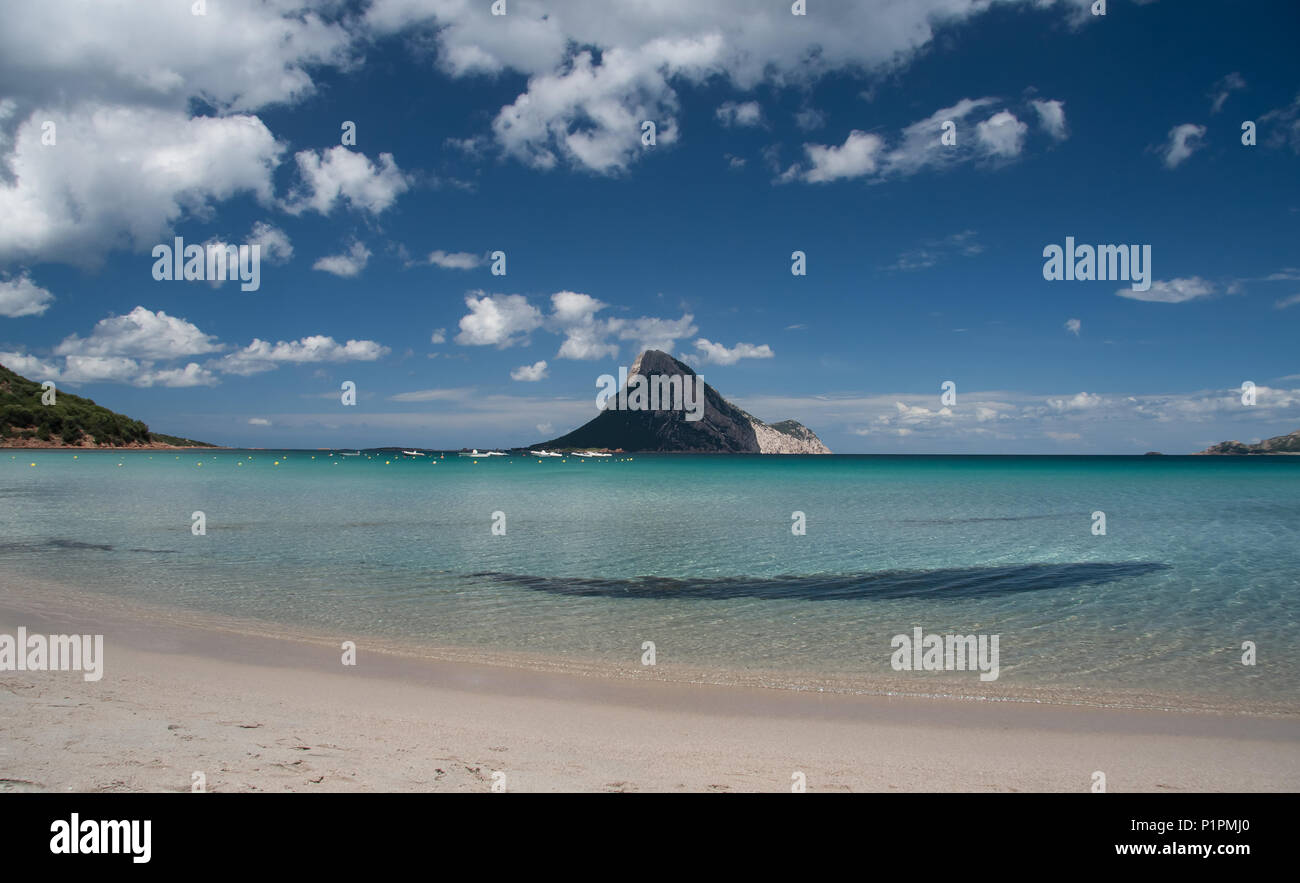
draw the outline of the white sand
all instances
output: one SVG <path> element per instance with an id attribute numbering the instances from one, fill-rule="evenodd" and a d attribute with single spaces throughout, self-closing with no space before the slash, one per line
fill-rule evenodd
<path id="1" fill-rule="evenodd" d="M 237 632 L 81 605 L 4 587 L 0 594 L 0 632 L 104 633 L 106 662 L 103 680 L 88 683 L 76 672 L 0 672 L 0 790 L 189 791 L 192 772 L 203 771 L 209 791 L 485 791 L 499 770 L 509 791 L 787 791 L 797 770 L 805 774 L 809 791 L 1087 791 L 1099 769 L 1112 791 L 1300 791 L 1300 719 L 1004 703 L 803 693 L 747 687 L 689 686 L 384 655 L 361 647 L 357 667 L 343 667 L 337 645 Z"/>

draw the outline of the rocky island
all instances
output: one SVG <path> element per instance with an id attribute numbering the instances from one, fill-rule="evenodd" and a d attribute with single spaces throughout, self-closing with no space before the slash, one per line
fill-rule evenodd
<path id="1" fill-rule="evenodd" d="M 813 431 L 792 419 L 768 424 L 726 400 L 710 384 L 702 383 L 704 401 L 701 419 L 688 420 L 688 413 L 679 407 L 654 410 L 621 410 L 609 403 L 596 418 L 565 435 L 529 447 L 564 450 L 621 450 L 635 452 L 797 454 L 831 454 Z M 629 373 L 629 378 L 681 377 L 683 385 L 696 383 L 696 371 L 663 351 L 647 350 L 638 357 Z"/>
<path id="2" fill-rule="evenodd" d="M 1252 444 L 1245 444 L 1235 440 L 1221 442 L 1197 453 L 1208 455 L 1277 454 L 1295 454 L 1300 453 L 1300 429 L 1288 434 L 1274 437 Z"/>

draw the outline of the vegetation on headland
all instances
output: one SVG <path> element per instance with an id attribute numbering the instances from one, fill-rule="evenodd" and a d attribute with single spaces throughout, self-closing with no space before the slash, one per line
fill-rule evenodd
<path id="1" fill-rule="evenodd" d="M 0 365 L 0 447 L 213 447 L 206 443 L 150 431 L 146 424 L 98 405 L 89 399 L 56 389 L 53 404 L 42 404 L 43 386 Z"/>

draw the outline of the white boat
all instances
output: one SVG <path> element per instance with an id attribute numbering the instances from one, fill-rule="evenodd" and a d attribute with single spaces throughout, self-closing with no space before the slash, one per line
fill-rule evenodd
<path id="1" fill-rule="evenodd" d="M 539 457 L 561 457 L 564 455 L 553 452 L 549 452 L 545 450 L 530 450 L 529 453 L 534 456 Z"/>
<path id="2" fill-rule="evenodd" d="M 477 458 L 506 456 L 506 453 L 491 451 L 481 452 L 475 449 L 470 452 L 459 452 L 459 456 L 464 457 L 472 457 Z"/>
<path id="3" fill-rule="evenodd" d="M 340 456 L 349 457 L 360 456 L 360 451 L 354 453 L 346 452 L 340 452 Z"/>
<path id="4" fill-rule="evenodd" d="M 587 458 L 607 458 L 612 457 L 612 454 L 589 451 L 587 452 L 575 453 L 575 456 Z"/>
<path id="5" fill-rule="evenodd" d="M 423 452 L 412 450 L 411 451 L 403 450 L 401 453 L 408 456 L 426 456 Z"/>

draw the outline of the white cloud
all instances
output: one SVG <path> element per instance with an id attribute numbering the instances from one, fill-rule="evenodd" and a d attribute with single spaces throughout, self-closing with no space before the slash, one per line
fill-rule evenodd
<path id="1" fill-rule="evenodd" d="M 216 375 L 208 369 L 194 362 L 190 362 L 182 368 L 175 368 L 154 370 L 146 369 L 131 381 L 135 386 L 161 386 L 179 388 L 216 385 L 219 381 Z"/>
<path id="2" fill-rule="evenodd" d="M 437 64 L 454 77 L 513 71 L 528 78 L 526 91 L 498 114 L 492 129 L 502 151 L 538 168 L 553 168 L 562 161 L 599 173 L 616 173 L 646 154 L 639 142 L 641 120 L 656 121 L 660 146 L 677 139 L 678 87 L 717 78 L 745 92 L 764 82 L 780 86 L 807 85 L 833 71 L 877 72 L 905 67 L 915 53 L 930 44 L 938 27 L 956 25 L 987 10 L 987 0 L 870 0 L 822 5 L 814 14 L 791 22 L 788 4 L 755 4 L 747 0 L 719 0 L 705 4 L 675 0 L 647 4 L 633 0 L 570 0 L 562 5 L 534 0 L 511 0 L 508 16 L 493 17 L 462 0 L 378 0 L 366 11 L 365 22 L 377 36 L 414 28 L 438 41 Z M 1075 18 L 1079 0 L 1063 4 Z M 1018 0 L 1024 5 L 1043 6 L 1045 0 Z"/>
<path id="3" fill-rule="evenodd" d="M 1024 137 L 1029 128 L 1008 111 L 1004 110 L 995 114 L 988 119 L 977 124 L 976 129 L 977 137 L 989 153 L 999 157 L 1008 158 L 1018 156 L 1022 149 Z"/>
<path id="4" fill-rule="evenodd" d="M 0 177 L 0 261 L 28 259 L 59 260 L 93 267 L 110 248 L 148 249 L 161 240 L 182 216 L 208 213 L 215 202 L 248 193 L 264 204 L 272 199 L 272 173 L 283 151 L 261 120 L 251 116 L 197 117 L 165 110 L 83 104 L 68 113 L 38 108 L 18 127 L 8 162 L 11 178 Z M 57 123 L 57 146 L 41 146 L 41 122 L 47 118 Z"/>
<path id="5" fill-rule="evenodd" d="M 1063 102 L 1059 100 L 1032 100 L 1031 104 L 1038 115 L 1040 126 L 1053 138 L 1057 140 L 1063 140 L 1068 137 Z"/>
<path id="6" fill-rule="evenodd" d="M 809 166 L 801 175 L 802 179 L 811 183 L 824 183 L 846 178 L 855 178 L 874 173 L 877 167 L 877 155 L 883 147 L 883 140 L 878 136 L 854 129 L 848 136 L 842 146 L 825 146 L 813 144 L 804 145 Z"/>
<path id="7" fill-rule="evenodd" d="M 357 276 L 366 266 L 371 255 L 370 251 L 361 241 L 355 241 L 344 254 L 322 257 L 313 264 L 313 269 L 327 272 L 340 277 L 349 278 Z"/>
<path id="8" fill-rule="evenodd" d="M 185 319 L 171 316 L 160 310 L 156 312 L 139 305 L 125 315 L 107 317 L 99 321 L 86 339 L 71 334 L 53 349 L 55 355 L 74 357 L 129 357 L 133 359 L 162 360 L 221 351 L 224 347 L 216 339 Z"/>
<path id="9" fill-rule="evenodd" d="M 641 142 L 643 121 L 655 122 L 657 147 L 670 145 L 677 139 L 677 95 L 668 84 L 668 77 L 680 74 L 699 78 L 714 60 L 720 47 L 716 34 L 698 37 L 682 39 L 659 38 L 634 48 L 612 47 L 604 52 L 600 64 L 595 64 L 591 51 L 580 51 L 562 70 L 532 77 L 524 94 L 500 110 L 492 126 L 498 142 L 507 154 L 539 169 L 553 169 L 562 158 L 596 173 L 615 174 L 624 170 L 644 149 Z"/>
<path id="10" fill-rule="evenodd" d="M 309 209 L 328 216 L 338 201 L 345 201 L 355 209 L 378 215 L 392 205 L 398 197 L 410 187 L 410 180 L 397 166 L 391 153 L 380 153 L 378 165 L 362 154 L 339 144 L 323 152 L 304 150 L 294 155 L 304 186 L 285 200 L 283 208 L 292 214 L 300 214 Z"/>
<path id="11" fill-rule="evenodd" d="M 525 365 L 512 370 L 510 373 L 511 378 L 516 381 L 531 382 L 539 381 L 547 377 L 547 361 L 541 360 L 530 366 Z"/>
<path id="12" fill-rule="evenodd" d="M 292 259 L 293 249 L 290 239 L 284 231 L 266 222 L 257 222 L 253 226 L 247 238 L 248 245 L 261 245 L 260 254 L 262 259 L 272 263 L 285 263 Z"/>
<path id="13" fill-rule="evenodd" d="M 258 426 L 270 426 L 273 424 L 270 420 L 263 418 L 251 418 L 247 421 L 249 425 Z"/>
<path id="14" fill-rule="evenodd" d="M 54 294 L 35 284 L 27 273 L 16 278 L 7 280 L 0 279 L 0 316 L 14 318 L 28 316 L 39 316 L 45 312 L 54 299 Z"/>
<path id="15" fill-rule="evenodd" d="M 1093 410 L 1101 406 L 1105 400 L 1101 396 L 1084 391 L 1068 398 L 1048 398 L 1047 403 L 1052 410 L 1060 412 L 1067 412 Z"/>
<path id="16" fill-rule="evenodd" d="M 722 344 L 712 342 L 705 338 L 700 338 L 695 341 L 697 354 L 685 357 L 701 364 L 731 365 L 745 358 L 765 359 L 774 357 L 774 353 L 768 345 L 755 345 L 741 342 L 729 349 Z"/>
<path id="17" fill-rule="evenodd" d="M 455 339 L 457 343 L 464 345 L 490 345 L 506 348 L 522 342 L 528 335 L 542 325 L 541 312 L 528 303 L 523 295 L 486 294 L 480 291 L 466 295 L 465 302 L 471 312 L 459 321 L 460 332 Z"/>
<path id="18" fill-rule="evenodd" d="M 53 363 L 29 354 L 11 351 L 12 352 L 0 352 L 0 364 L 21 375 L 42 381 L 48 379 L 58 380 L 61 372 L 58 366 Z"/>
<path id="19" fill-rule="evenodd" d="M 67 93 L 115 103 L 151 104 L 183 111 L 189 98 L 200 97 L 224 111 L 247 110 L 300 98 L 314 91 L 308 68 L 317 64 L 344 64 L 352 37 L 341 24 L 326 22 L 300 0 L 208 0 L 205 17 L 191 15 L 191 3 L 156 0 L 88 4 L 74 0 L 46 0 L 6 8 L 4 29 L 0 30 L 0 81 L 37 100 Z"/>
<path id="20" fill-rule="evenodd" d="M 1081 329 L 1081 320 L 1076 318 L 1070 318 L 1065 322 L 1064 326 L 1067 331 L 1077 337 L 1080 335 Z"/>
<path id="21" fill-rule="evenodd" d="M 969 119 L 988 110 L 998 103 L 997 99 L 986 97 L 977 99 L 965 98 L 903 128 L 891 144 L 883 136 L 854 129 L 842 145 L 804 144 L 806 163 L 790 166 L 777 179 L 781 182 L 799 179 L 812 183 L 873 176 L 877 179 L 913 175 L 928 167 L 943 169 L 967 162 L 1012 160 L 1021 154 L 1029 127 L 1008 110 L 1003 109 L 974 124 L 972 135 Z M 944 144 L 941 138 L 947 121 L 955 125 L 956 144 Z M 1060 123 L 1064 127 L 1063 106 L 1060 101 L 1038 102 L 1049 107 L 1048 114 L 1058 110 Z M 1059 135 L 1049 129 L 1053 137 L 1064 137 L 1063 127 Z"/>
<path id="22" fill-rule="evenodd" d="M 1179 303 L 1211 296 L 1217 291 L 1212 283 L 1199 277 L 1190 277 L 1167 280 L 1158 280 L 1152 283 L 1148 290 L 1122 289 L 1116 292 L 1118 296 L 1141 301 L 1167 303 Z"/>
<path id="23" fill-rule="evenodd" d="M 964 98 L 951 106 L 938 109 L 929 116 L 904 127 L 894 147 L 889 152 L 884 162 L 889 174 L 903 176 L 914 174 L 927 167 L 947 168 L 975 157 L 979 141 L 971 137 L 967 120 L 977 113 L 982 113 L 997 103 L 995 98 L 983 97 L 978 99 Z M 946 145 L 941 140 L 944 122 L 952 121 L 956 127 L 956 145 Z"/>
<path id="24" fill-rule="evenodd" d="M 340 345 L 332 336 L 315 335 L 288 342 L 280 341 L 273 345 L 266 341 L 256 338 L 247 346 L 223 357 L 212 364 L 221 372 L 245 376 L 272 370 L 282 364 L 335 363 L 358 361 L 375 361 L 389 354 L 390 349 L 370 340 L 349 340 Z"/>
<path id="25" fill-rule="evenodd" d="M 757 101 L 751 101 L 740 103 L 729 101 L 724 103 L 716 110 L 715 117 L 726 127 L 755 127 L 761 125 L 763 121 L 763 116 L 761 107 Z"/>
<path id="26" fill-rule="evenodd" d="M 691 314 L 685 314 L 677 320 L 652 317 L 597 319 L 595 314 L 606 308 L 606 304 L 586 294 L 566 291 L 552 295 L 551 325 L 566 337 L 556 357 L 587 360 L 618 356 L 620 347 L 610 337 L 633 342 L 638 352 L 648 349 L 671 350 L 679 339 L 696 333 Z"/>
<path id="27" fill-rule="evenodd" d="M 1206 131 L 1204 126 L 1187 123 L 1176 126 L 1169 131 L 1168 142 L 1163 151 L 1163 160 L 1167 168 L 1172 169 L 1176 167 L 1189 157 L 1195 150 L 1199 148 Z"/>
<path id="28" fill-rule="evenodd" d="M 695 334 L 698 330 L 694 323 L 693 314 L 684 314 L 676 319 L 667 319 L 651 317 L 644 317 L 620 322 L 617 329 L 618 339 L 633 341 L 637 349 L 638 353 L 648 349 L 655 349 L 670 353 L 675 347 L 678 340 Z"/>
<path id="29" fill-rule="evenodd" d="M 478 267 L 484 263 L 484 259 L 481 255 L 465 252 L 448 252 L 441 250 L 435 250 L 428 255 L 429 263 L 445 269 L 455 269 L 466 270 Z"/>
<path id="30" fill-rule="evenodd" d="M 439 328 L 434 330 L 431 336 L 431 343 L 436 344 L 444 344 L 446 341 L 446 328 Z"/>

